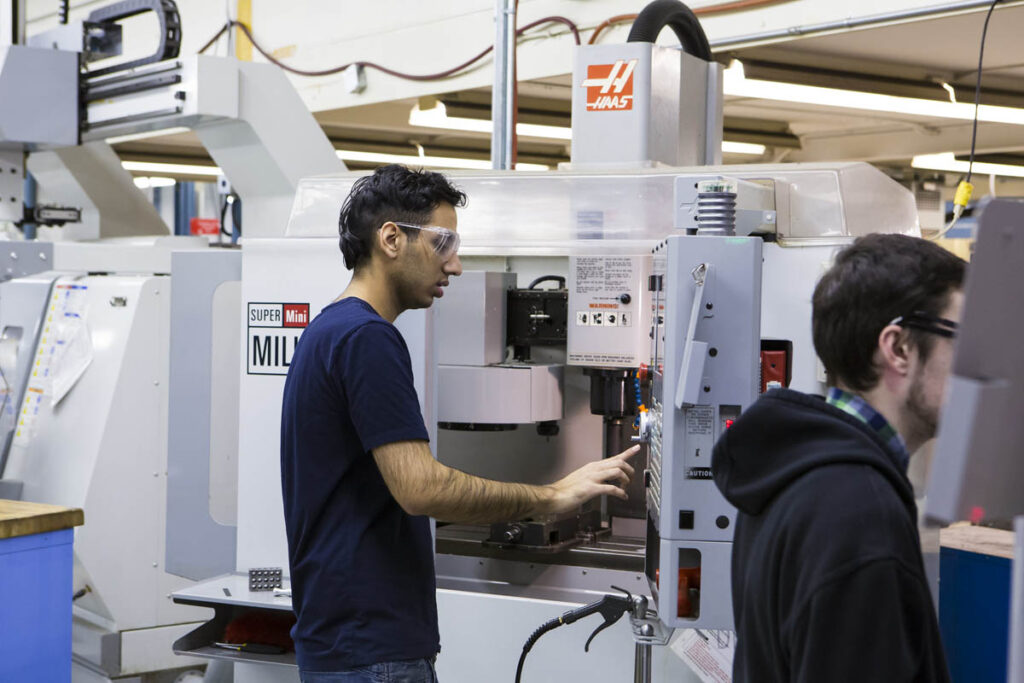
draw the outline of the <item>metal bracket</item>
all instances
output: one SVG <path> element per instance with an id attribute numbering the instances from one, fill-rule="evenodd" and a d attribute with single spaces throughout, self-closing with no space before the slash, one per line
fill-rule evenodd
<path id="1" fill-rule="evenodd" d="M 642 645 L 652 645 L 663 646 L 668 644 L 674 632 L 673 628 L 667 626 L 658 618 L 657 613 L 653 608 L 648 608 L 645 617 L 630 616 L 630 623 L 635 643 Z"/>

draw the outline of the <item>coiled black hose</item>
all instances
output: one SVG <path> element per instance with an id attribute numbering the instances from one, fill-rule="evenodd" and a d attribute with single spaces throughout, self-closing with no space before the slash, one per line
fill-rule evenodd
<path id="1" fill-rule="evenodd" d="M 535 289 L 539 284 L 550 281 L 558 283 L 558 289 L 565 289 L 566 281 L 566 277 L 555 275 L 544 275 L 535 279 L 528 285 L 527 289 Z"/>
<path id="2" fill-rule="evenodd" d="M 549 621 L 537 628 L 525 643 L 518 663 L 516 672 L 515 683 L 520 683 L 525 660 L 527 655 L 539 638 L 546 633 L 564 624 L 560 617 Z"/>
<path id="3" fill-rule="evenodd" d="M 706 61 L 712 61 L 712 54 L 707 37 L 696 16 L 687 6 L 678 0 L 654 0 L 643 9 L 634 21 L 626 42 L 647 42 L 654 43 L 663 28 L 670 26 L 678 38 L 684 51 Z"/>

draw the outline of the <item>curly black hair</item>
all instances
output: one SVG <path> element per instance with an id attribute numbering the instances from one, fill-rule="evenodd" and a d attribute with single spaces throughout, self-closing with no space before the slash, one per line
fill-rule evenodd
<path id="1" fill-rule="evenodd" d="M 387 221 L 422 224 L 428 221 L 436 208 L 444 202 L 458 208 L 466 205 L 466 195 L 450 183 L 446 177 L 439 173 L 392 164 L 377 168 L 372 175 L 361 178 L 355 182 L 341 209 L 339 220 L 339 246 L 348 269 L 357 269 L 370 260 L 373 237 L 377 230 Z M 408 233 L 413 240 L 417 233 Z"/>
<path id="2" fill-rule="evenodd" d="M 965 261 L 939 246 L 924 239 L 895 234 L 875 234 L 860 238 L 837 254 L 834 264 L 818 282 L 813 295 L 812 331 L 814 347 L 826 369 L 830 386 L 840 381 L 855 391 L 871 390 L 879 381 L 879 370 L 874 364 L 874 354 L 882 329 L 895 318 L 919 311 L 938 316 L 948 304 L 952 292 L 962 287 L 966 265 Z M 918 349 L 924 360 L 929 356 L 935 339 L 928 333 L 910 329 L 910 340 Z"/>

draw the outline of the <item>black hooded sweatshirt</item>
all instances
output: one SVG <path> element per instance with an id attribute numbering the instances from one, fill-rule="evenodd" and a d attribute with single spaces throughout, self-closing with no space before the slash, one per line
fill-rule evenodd
<path id="1" fill-rule="evenodd" d="M 912 487 L 896 454 L 870 426 L 817 397 L 783 389 L 770 391 L 749 408 L 720 439 L 713 452 L 713 479 L 728 501 L 738 509 L 732 559 L 732 590 L 737 642 L 733 680 L 737 683 L 773 682 L 946 682 L 949 676 L 937 620 L 923 566 Z"/>

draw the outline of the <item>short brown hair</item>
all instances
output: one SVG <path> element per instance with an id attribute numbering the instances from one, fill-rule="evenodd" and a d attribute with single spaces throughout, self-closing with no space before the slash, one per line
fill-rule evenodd
<path id="1" fill-rule="evenodd" d="M 897 317 L 920 311 L 936 316 L 947 306 L 952 292 L 962 287 L 966 262 L 937 245 L 924 239 L 894 234 L 876 234 L 859 238 L 837 254 L 834 264 L 820 280 L 814 291 L 812 323 L 814 348 L 827 370 L 829 385 L 840 382 L 854 390 L 865 391 L 872 389 L 878 382 L 879 372 L 873 361 L 880 331 Z M 933 340 L 927 333 L 910 329 L 910 338 L 925 359 L 930 352 Z"/>

